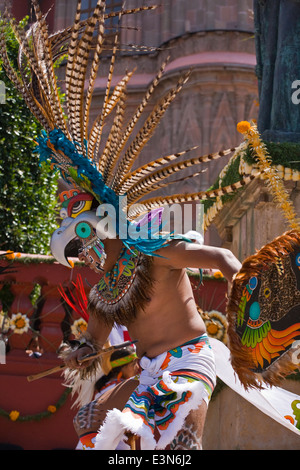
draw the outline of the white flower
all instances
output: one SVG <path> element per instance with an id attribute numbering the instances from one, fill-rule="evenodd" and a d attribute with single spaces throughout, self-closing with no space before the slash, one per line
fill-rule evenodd
<path id="1" fill-rule="evenodd" d="M 84 319 L 80 318 L 80 319 L 74 321 L 73 325 L 71 327 L 71 331 L 74 336 L 77 337 L 79 336 L 86 331 L 87 327 L 87 323 Z"/>
<path id="2" fill-rule="evenodd" d="M 10 328 L 17 334 L 22 334 L 28 331 L 29 327 L 29 320 L 27 316 L 19 312 L 20 313 L 14 314 L 12 316 L 10 322 Z"/>

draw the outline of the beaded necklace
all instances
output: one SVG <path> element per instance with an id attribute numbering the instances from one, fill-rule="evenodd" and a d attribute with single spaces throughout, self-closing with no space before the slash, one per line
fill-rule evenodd
<path id="1" fill-rule="evenodd" d="M 113 268 L 108 272 L 104 274 L 103 278 L 102 278 L 106 286 L 111 293 L 115 291 L 117 287 L 121 277 L 132 277 L 135 265 L 138 258 L 138 251 L 135 249 L 130 249 L 124 246 L 121 251 L 117 260 Z"/>
<path id="2" fill-rule="evenodd" d="M 105 279 L 110 291 L 113 291 L 116 286 L 120 273 L 120 265 L 121 261 L 123 261 L 126 250 L 126 247 L 124 246 L 121 251 L 117 260 L 112 270 L 108 272 L 104 275 Z"/>
<path id="3" fill-rule="evenodd" d="M 147 302 L 149 302 L 153 285 L 153 280 L 151 276 L 152 257 L 144 255 L 137 250 L 124 247 L 121 252 L 117 261 L 113 268 L 102 276 L 98 283 L 92 289 L 89 295 L 89 307 L 90 313 L 100 317 L 110 325 L 115 322 L 121 325 L 127 325 L 136 318 L 137 311 L 144 308 Z"/>

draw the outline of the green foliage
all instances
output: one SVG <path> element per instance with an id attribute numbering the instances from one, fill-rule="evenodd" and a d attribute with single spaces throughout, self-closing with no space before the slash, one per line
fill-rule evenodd
<path id="1" fill-rule="evenodd" d="M 300 171 L 300 144 L 289 142 L 280 143 L 270 142 L 263 142 L 266 146 L 268 153 L 271 157 L 272 165 L 279 165 Z M 213 185 L 208 189 L 211 190 L 230 185 L 237 182 L 241 179 L 241 175 L 239 174 L 240 156 L 238 156 L 228 167 L 226 173 L 220 182 L 220 176 Z M 243 157 L 248 164 L 253 165 L 257 160 L 253 154 L 253 150 L 251 148 L 247 147 Z M 224 195 L 221 198 L 223 204 L 233 199 L 237 193 L 243 191 L 243 187 L 235 192 Z M 216 199 L 213 198 L 203 202 L 205 212 L 213 205 Z"/>
<path id="2" fill-rule="evenodd" d="M 40 165 L 38 155 L 34 154 L 35 144 L 34 139 L 41 133 L 41 126 L 28 109 L 24 101 L 16 92 L 13 86 L 6 76 L 0 61 L 0 80 L 5 83 L 6 93 L 6 104 L 0 104 L 0 250 L 10 250 L 31 253 L 49 254 L 49 247 L 50 235 L 56 227 L 56 195 L 58 175 L 45 164 Z M 16 60 L 18 46 L 12 32 L 8 31 L 9 57 L 13 64 Z"/>
<path id="3" fill-rule="evenodd" d="M 266 146 L 268 152 L 271 157 L 273 165 L 282 165 L 291 169 L 300 171 L 300 143 L 286 142 L 279 143 L 271 142 L 263 142 Z M 255 162 L 255 158 L 251 149 L 247 148 L 246 152 L 245 159 L 248 163 L 252 164 Z"/>
<path id="4" fill-rule="evenodd" d="M 229 164 L 226 172 L 222 180 L 218 177 L 216 181 L 209 189 L 210 190 L 216 189 L 220 187 L 224 187 L 240 181 L 241 177 L 238 170 L 239 170 L 240 160 L 240 155 L 234 161 Z M 226 203 L 234 198 L 238 192 L 242 191 L 242 188 L 235 192 L 227 194 L 221 197 L 222 203 Z M 211 198 L 203 202 L 205 212 L 216 202 L 216 198 Z"/>

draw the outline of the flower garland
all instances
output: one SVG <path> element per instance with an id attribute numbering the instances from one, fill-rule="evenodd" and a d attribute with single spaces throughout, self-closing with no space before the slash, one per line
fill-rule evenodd
<path id="1" fill-rule="evenodd" d="M 68 397 L 72 390 L 71 388 L 66 388 L 62 394 L 60 398 L 55 405 L 48 405 L 47 410 L 33 415 L 26 415 L 22 416 L 19 411 L 15 410 L 8 412 L 0 408 L 0 415 L 14 422 L 19 421 L 19 422 L 38 421 L 51 416 L 57 412 L 65 403 Z"/>
<path id="2" fill-rule="evenodd" d="M 299 229 L 300 227 L 299 222 L 292 203 L 289 199 L 289 195 L 284 186 L 284 184 L 281 178 L 279 178 L 277 170 L 271 164 L 271 159 L 264 144 L 261 139 L 255 123 L 251 124 L 247 121 L 241 121 L 237 126 L 238 132 L 242 133 L 252 149 L 257 161 L 262 178 L 266 180 L 268 187 L 276 202 L 282 210 L 290 225 L 291 229 Z"/>
<path id="3" fill-rule="evenodd" d="M 13 251 L 9 250 L 7 250 L 5 256 L 7 259 L 12 260 L 10 259 L 20 258 L 21 256 L 21 254 L 19 253 L 14 253 Z"/>
<path id="4" fill-rule="evenodd" d="M 53 264 L 57 263 L 57 261 L 53 256 L 43 255 L 37 256 L 33 255 L 27 256 L 20 253 L 17 253 L 10 250 L 6 250 L 8 251 L 1 253 L 0 257 L 1 256 L 5 257 L 8 260 L 12 260 L 18 262 L 16 263 L 31 264 Z M 74 261 L 70 258 L 69 257 L 69 261 L 72 267 L 77 266 L 84 266 L 85 263 L 76 259 L 76 257 Z"/>
<path id="5" fill-rule="evenodd" d="M 299 224 L 295 217 L 291 202 L 288 199 L 288 195 L 284 187 L 283 181 L 300 181 L 300 171 L 285 166 L 281 164 L 271 164 L 271 160 L 266 146 L 261 140 L 258 132 L 255 123 L 251 124 L 247 121 L 242 121 L 237 124 L 237 130 L 244 135 L 245 140 L 241 144 L 236 150 L 234 154 L 219 175 L 219 182 L 217 187 L 221 187 L 224 179 L 236 160 L 240 158 L 238 173 L 243 176 L 251 175 L 264 180 L 267 180 L 270 191 L 275 197 L 275 201 L 278 202 L 293 227 L 299 228 Z M 222 196 L 216 198 L 216 201 L 205 210 L 204 219 L 204 231 L 206 231 L 216 216 L 222 210 L 224 203 Z M 256 163 L 248 163 L 246 160 L 249 149 L 253 152 Z M 277 195 L 281 200 L 278 201 Z"/>

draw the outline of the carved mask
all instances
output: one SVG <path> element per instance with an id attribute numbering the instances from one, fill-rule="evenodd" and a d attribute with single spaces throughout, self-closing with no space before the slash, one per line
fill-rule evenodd
<path id="1" fill-rule="evenodd" d="M 104 245 L 101 239 L 105 239 L 109 236 L 107 232 L 99 231 L 99 224 L 101 217 L 96 216 L 96 211 L 92 210 L 93 196 L 90 194 L 81 192 L 76 189 L 64 192 L 59 196 L 62 204 L 60 215 L 62 219 L 61 226 L 53 234 L 51 238 L 50 248 L 53 255 L 60 263 L 71 268 L 71 265 L 67 259 L 65 253 L 67 245 L 74 239 L 79 239 L 82 244 L 78 254 L 79 259 L 84 262 L 97 273 L 101 273 L 106 259 L 106 254 L 104 249 Z"/>

